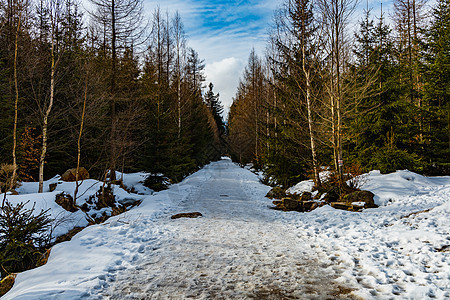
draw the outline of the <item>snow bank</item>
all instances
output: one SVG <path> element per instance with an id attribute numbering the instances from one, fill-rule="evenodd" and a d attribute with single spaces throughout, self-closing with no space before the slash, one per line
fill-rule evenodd
<path id="1" fill-rule="evenodd" d="M 305 264 L 305 256 L 309 264 L 324 265 L 333 278 L 321 272 L 328 286 L 336 282 L 352 291 L 348 296 L 366 299 L 425 299 L 429 298 L 450 299 L 450 271 L 448 250 L 443 252 L 450 243 L 450 177 L 428 178 L 405 170 L 383 175 L 376 171 L 370 172 L 363 188 L 373 192 L 380 207 L 375 209 L 367 209 L 360 213 L 336 210 L 327 205 L 309 213 L 281 212 L 268 209 L 271 200 L 263 198 L 270 188 L 261 184 L 255 174 L 233 166 L 229 161 L 213 163 L 165 191 L 145 196 L 141 205 L 100 225 L 90 226 L 75 236 L 72 241 L 55 246 L 45 266 L 19 274 L 12 290 L 3 299 L 56 299 L 79 298 L 101 299 L 108 287 L 116 284 L 119 291 L 125 274 L 141 274 L 142 267 L 146 272 L 158 264 L 157 273 L 147 274 L 144 283 L 135 288 L 164 289 L 156 283 L 178 278 L 189 283 L 186 288 L 202 288 L 203 292 L 212 286 L 220 290 L 223 277 L 210 278 L 222 270 L 225 278 L 253 278 L 257 275 L 266 276 L 281 287 L 289 282 L 296 259 L 300 268 L 312 266 Z M 219 178 L 220 172 L 232 172 L 234 181 L 238 180 L 245 195 L 240 201 L 248 200 L 253 203 L 244 205 L 242 210 L 228 212 L 226 203 L 239 203 L 222 192 L 219 207 L 211 206 L 211 211 L 223 211 L 223 217 L 212 222 L 207 215 L 197 223 L 186 220 L 171 222 L 167 216 L 174 211 L 200 207 L 194 205 L 199 193 L 205 193 L 203 201 L 207 201 L 213 193 L 206 187 Z M 235 281 L 233 286 L 237 289 L 246 286 L 255 287 L 257 283 Z M 242 277 L 231 268 L 236 262 L 243 273 Z M 48 201 L 55 195 L 48 193 L 39 195 Z M 211 285 L 202 286 L 201 281 L 211 278 Z M 177 243 L 181 244 L 183 252 L 173 250 Z M 205 264 L 211 257 L 218 257 L 209 265 Z M 159 278 L 153 283 L 152 274 L 156 274 Z M 307 187 L 311 183 L 304 183 L 297 188 Z M 185 263 L 194 267 L 184 269 Z M 235 239 L 228 239 L 231 231 Z M 181 278 L 183 274 L 193 277 Z M 225 249 L 226 253 L 217 250 Z"/>
<path id="2" fill-rule="evenodd" d="M 376 209 L 368 209 L 360 213 L 338 210 L 325 206 L 307 214 L 284 214 L 282 219 L 289 224 L 297 223 L 297 227 L 305 239 L 313 241 L 325 255 L 335 260 L 344 270 L 338 281 L 353 289 L 352 295 L 367 299 L 385 299 L 393 297 L 412 299 L 424 299 L 429 298 L 446 299 L 450 298 L 450 268 L 448 252 L 438 251 L 450 245 L 450 177 L 425 177 L 406 170 L 384 175 L 377 171 L 370 172 L 362 189 L 369 190 L 375 194 L 375 201 L 380 207 Z M 295 187 L 309 186 L 310 182 L 303 182 Z"/>
<path id="3" fill-rule="evenodd" d="M 370 171 L 367 178 L 369 180 L 364 184 L 362 188 L 373 192 L 376 196 L 374 200 L 377 205 L 385 205 L 403 198 L 405 196 L 418 196 L 422 193 L 427 193 L 426 191 L 422 191 L 428 187 L 434 187 L 449 184 L 450 180 L 449 177 L 426 177 L 406 170 L 398 171 L 394 173 L 383 175 L 378 171 Z"/>
<path id="4" fill-rule="evenodd" d="M 77 226 L 82 227 L 88 225 L 85 213 L 79 210 L 74 213 L 69 212 L 65 210 L 55 202 L 56 195 L 63 192 L 69 194 L 73 197 L 75 189 L 75 182 L 65 182 L 60 180 L 60 175 L 44 182 L 44 193 L 37 193 L 38 189 L 38 182 L 24 182 L 17 189 L 18 195 L 7 195 L 7 200 L 14 204 L 22 202 L 26 204 L 25 208 L 30 209 L 34 206 L 34 213 L 39 214 L 41 210 L 48 211 L 50 218 L 54 219 L 52 231 L 53 239 L 66 233 Z M 103 183 L 93 179 L 88 179 L 83 181 L 79 187 L 77 198 L 77 205 L 82 205 L 101 188 Z M 113 192 L 118 203 L 125 203 L 131 200 L 142 200 L 144 196 L 129 193 L 117 185 L 112 185 Z M 144 189 L 140 187 L 142 179 L 142 173 L 124 175 L 124 180 L 131 186 L 143 191 Z M 97 214 L 101 215 L 104 212 L 111 215 L 111 208 L 107 208 L 97 211 L 92 210 L 89 214 Z M 49 192 L 49 188 L 50 184 L 57 184 L 55 191 Z M 3 200 L 3 193 L 0 196 Z"/>
<path id="5" fill-rule="evenodd" d="M 116 178 L 121 179 L 123 179 L 123 183 L 128 189 L 132 189 L 138 193 L 138 194 L 145 195 L 149 195 L 153 193 L 154 192 L 153 190 L 149 188 L 144 186 L 143 182 L 144 182 L 149 173 L 143 172 L 130 173 L 130 174 L 123 173 L 116 171 Z"/>
<path id="6" fill-rule="evenodd" d="M 312 192 L 314 185 L 314 181 L 312 180 L 305 180 L 307 181 L 302 181 L 292 187 L 288 188 L 286 191 L 287 193 L 296 194 L 301 194 L 304 192 Z"/>

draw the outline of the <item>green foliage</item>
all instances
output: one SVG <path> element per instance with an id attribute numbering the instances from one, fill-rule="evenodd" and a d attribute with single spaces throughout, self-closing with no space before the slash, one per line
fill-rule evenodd
<path id="1" fill-rule="evenodd" d="M 208 86 L 208 90 L 205 94 L 204 98 L 206 103 L 214 118 L 217 127 L 219 131 L 219 135 L 224 133 L 224 123 L 221 115 L 223 111 L 223 106 L 220 101 L 219 98 L 219 94 L 214 94 L 213 89 L 214 86 L 211 82 Z"/>
<path id="2" fill-rule="evenodd" d="M 367 164 L 365 165 L 368 170 L 378 169 L 383 173 L 389 173 L 394 172 L 398 170 L 408 169 L 417 172 L 423 172 L 424 164 L 418 155 L 414 153 L 408 153 L 407 151 L 389 147 L 381 147 L 383 148 L 371 149 L 374 151 L 366 150 L 367 152 L 371 152 L 371 156 Z"/>
<path id="3" fill-rule="evenodd" d="M 26 203 L 13 204 L 6 202 L 4 206 L 0 209 L 0 260 L 1 272 L 2 278 L 10 273 L 23 271 L 35 267 L 42 254 L 42 250 L 49 244 L 51 238 L 49 228 L 52 221 L 47 214 L 48 211 L 42 211 L 36 215 L 34 213 L 35 209 L 34 206 L 30 209 L 25 208 Z"/>
<path id="4" fill-rule="evenodd" d="M 159 191 L 164 190 L 168 188 L 168 183 L 167 178 L 161 175 L 150 175 L 148 176 L 147 176 L 144 182 L 144 185 L 149 188 L 150 188 L 155 191 Z"/>
<path id="5" fill-rule="evenodd" d="M 450 101 L 450 3 L 445 0 L 438 0 L 436 6 L 433 10 L 433 20 L 430 27 L 425 33 L 425 39 L 422 52 L 423 62 L 422 68 L 424 88 L 424 102 L 425 106 L 421 113 L 424 118 L 424 134 L 427 142 L 426 149 L 426 157 L 432 165 L 438 166 L 447 164 L 450 153 L 450 123 L 449 121 Z"/>

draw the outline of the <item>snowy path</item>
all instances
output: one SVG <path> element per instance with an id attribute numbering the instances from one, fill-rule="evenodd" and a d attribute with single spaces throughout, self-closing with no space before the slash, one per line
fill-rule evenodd
<path id="1" fill-rule="evenodd" d="M 132 266 L 118 273 L 114 281 L 102 294 L 113 299 L 139 299 L 143 298 L 160 299 L 180 299 L 184 298 L 205 299 L 294 299 L 303 298 L 319 299 L 334 298 L 340 294 L 340 288 L 332 282 L 338 269 L 323 257 L 318 257 L 310 247 L 302 247 L 305 243 L 304 237 L 298 234 L 298 227 L 276 222 L 279 214 L 254 201 L 244 190 L 247 186 L 244 178 L 239 178 L 238 167 L 226 160 L 212 164 L 208 170 L 209 179 L 198 185 L 196 189 L 176 208 L 174 212 L 187 212 L 198 211 L 203 214 L 203 218 L 170 220 L 168 215 L 161 216 L 151 225 L 160 228 L 160 235 L 155 237 L 153 251 L 146 252 Z"/>
<path id="2" fill-rule="evenodd" d="M 405 170 L 383 175 L 376 171 L 370 172 L 363 188 L 374 192 L 379 208 L 365 210 L 360 213 L 338 210 L 326 205 L 309 213 L 281 212 L 268 209 L 270 201 L 264 197 L 270 188 L 260 183 L 256 175 L 235 165 L 228 159 L 212 163 L 165 191 L 145 196 L 141 205 L 102 224 L 88 227 L 76 235 L 71 241 L 53 246 L 47 265 L 18 274 L 14 287 L 2 299 L 33 299 L 306 299 L 450 299 L 450 177 L 425 177 Z M 204 216 L 196 219 L 169 219 L 173 213 L 200 211 Z M 312 185 L 307 182 L 301 182 L 296 188 Z M 138 176 L 130 174 L 138 182 Z"/>

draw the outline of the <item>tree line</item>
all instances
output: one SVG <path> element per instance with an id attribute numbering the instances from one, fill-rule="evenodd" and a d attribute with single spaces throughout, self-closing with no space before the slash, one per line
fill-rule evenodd
<path id="1" fill-rule="evenodd" d="M 430 12 L 423 0 L 395 0 L 390 22 L 381 8 L 381 15 L 375 16 L 367 5 L 356 32 L 350 26 L 357 2 L 353 0 L 287 0 L 275 13 L 265 57 L 260 58 L 252 50 L 229 113 L 229 144 L 234 160 L 243 164 L 250 163 L 264 171 L 267 182 L 288 186 L 308 178 L 313 178 L 317 187 L 321 185 L 319 174 L 323 166 L 329 166 L 340 182 L 346 174 L 378 169 L 385 173 L 404 168 L 427 174 L 449 174 L 450 140 L 450 5 L 447 0 L 438 0 Z"/>
<path id="2" fill-rule="evenodd" d="M 211 83 L 209 94 L 203 97 L 205 64 L 196 51 L 188 46 L 181 17 L 178 12 L 172 15 L 157 8 L 150 19 L 143 16 L 143 0 L 91 0 L 89 12 L 84 12 L 77 0 L 0 0 L 0 140 L 0 164 L 11 166 L 12 177 L 21 180 L 39 181 L 39 191 L 43 192 L 43 181 L 70 168 L 85 166 L 94 178 L 116 180 L 116 171 L 146 171 L 158 177 L 163 174 L 170 180 L 176 182 L 211 160 L 220 158 L 222 147 L 223 122 L 220 116 L 221 105 Z"/>

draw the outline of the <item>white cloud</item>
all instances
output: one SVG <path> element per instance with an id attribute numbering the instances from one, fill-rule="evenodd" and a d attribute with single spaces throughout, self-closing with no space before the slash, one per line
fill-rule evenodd
<path id="1" fill-rule="evenodd" d="M 237 89 L 238 82 L 250 51 L 254 48 L 261 57 L 267 41 L 267 29 L 272 17 L 273 10 L 281 0 L 257 0 L 230 2 L 201 0 L 145 0 L 145 6 L 148 14 L 159 5 L 162 11 L 168 11 L 171 16 L 177 9 L 182 17 L 188 39 L 188 45 L 198 52 L 200 58 L 205 60 L 206 68 L 207 84 L 212 81 L 215 87 L 214 91 L 220 93 L 220 98 L 225 107 L 224 116 L 227 117 L 228 111 Z"/>
<path id="2" fill-rule="evenodd" d="M 243 60 L 233 57 L 229 57 L 206 65 L 205 71 L 206 79 L 206 83 L 212 82 L 214 85 L 214 93 L 220 93 L 220 99 L 224 107 L 224 116 L 227 117 L 229 109 L 232 103 L 232 98 L 235 96 L 239 78 L 242 73 L 245 63 Z"/>

